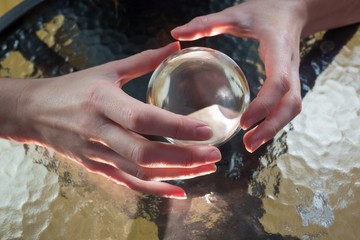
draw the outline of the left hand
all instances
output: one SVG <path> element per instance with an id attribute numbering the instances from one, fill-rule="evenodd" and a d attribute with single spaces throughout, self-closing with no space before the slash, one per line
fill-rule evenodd
<path id="1" fill-rule="evenodd" d="M 244 137 L 245 148 L 250 152 L 253 152 L 263 144 L 274 137 L 277 133 L 301 111 L 301 93 L 299 77 L 299 49 L 300 39 L 305 22 L 305 7 L 301 1 L 285 0 L 252 0 L 226 9 L 220 12 L 198 17 L 186 24 L 182 26 L 175 28 L 172 32 L 173 37 L 178 40 L 193 40 L 208 36 L 212 36 L 225 33 L 240 37 L 245 37 L 257 39 L 260 44 L 260 55 L 265 65 L 266 75 L 266 80 L 257 96 L 251 103 L 243 115 L 240 122 L 241 127 L 246 130 L 258 124 L 258 125 L 247 132 Z"/>
<path id="2" fill-rule="evenodd" d="M 0 136 L 22 142 L 34 143 L 54 149 L 58 153 L 75 161 L 88 170 L 104 176 L 117 183 L 122 184 L 134 190 L 163 197 L 180 198 L 187 198 L 183 188 L 159 180 L 191 178 L 208 174 L 216 171 L 216 164 L 221 158 L 221 152 L 215 147 L 209 146 L 177 145 L 147 140 L 143 135 L 165 136 L 185 140 L 205 140 L 211 137 L 212 133 L 210 128 L 204 123 L 190 117 L 180 115 L 163 110 L 152 105 L 143 103 L 125 93 L 121 88 L 128 82 L 137 77 L 154 70 L 158 64 L 171 54 L 179 50 L 179 43 L 173 43 L 159 49 L 148 50 L 130 57 L 66 75 L 48 79 L 14 79 L 1 81 L 2 90 L 0 96 L 8 94 L 8 98 L 3 100 L 4 104 L 0 106 L 1 120 L 6 118 L 0 129 Z M 8 90 L 4 88 L 9 85 Z"/>

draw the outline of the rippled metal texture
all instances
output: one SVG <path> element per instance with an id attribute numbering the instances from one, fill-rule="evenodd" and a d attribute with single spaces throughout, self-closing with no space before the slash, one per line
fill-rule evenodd
<path id="1" fill-rule="evenodd" d="M 360 84 L 360 31 L 356 25 L 319 34 L 302 42 L 302 60 L 300 69 L 304 101 L 302 114 L 271 142 L 252 154 L 246 152 L 241 142 L 243 131 L 221 147 L 223 157 L 215 174 L 190 180 L 173 182 L 184 187 L 188 194 L 188 200 L 171 200 L 140 194 L 110 182 L 103 178 L 85 171 L 75 164 L 44 148 L 0 140 L 0 239 L 208 239 L 357 239 L 360 233 L 358 226 L 360 213 L 360 158 L 359 144 Z M 64 74 L 128 56 L 143 50 L 162 46 L 172 40 L 169 31 L 174 27 L 184 23 L 196 16 L 220 10 L 239 1 L 148 0 L 126 1 L 69 1 L 46 1 L 31 11 L 0 35 L 0 75 L 4 77 L 48 77 Z M 257 53 L 258 44 L 254 41 L 225 35 L 183 44 L 183 47 L 194 46 L 204 46 L 217 49 L 232 57 L 244 71 L 248 79 L 252 98 L 256 95 L 264 80 L 263 66 Z M 147 75 L 128 84 L 125 90 L 133 96 L 145 102 L 147 82 L 151 76 Z"/>

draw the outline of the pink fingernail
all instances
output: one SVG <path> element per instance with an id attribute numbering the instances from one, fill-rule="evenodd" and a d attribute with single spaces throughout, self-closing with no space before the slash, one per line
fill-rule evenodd
<path id="1" fill-rule="evenodd" d="M 207 162 L 216 162 L 220 160 L 221 160 L 221 154 L 219 150 L 217 149 L 215 149 L 211 151 L 207 156 Z"/>
<path id="2" fill-rule="evenodd" d="M 249 128 L 256 123 L 253 121 L 256 121 L 252 118 L 251 118 L 246 120 L 241 124 L 241 128 L 244 130 L 250 129 Z"/>
<path id="3" fill-rule="evenodd" d="M 203 174 L 209 174 L 215 172 L 216 172 L 217 168 L 215 164 L 211 164 L 213 165 L 209 165 L 201 166 L 199 169 L 199 171 Z"/>
<path id="4" fill-rule="evenodd" d="M 181 191 L 180 192 L 176 192 L 171 195 L 170 197 L 176 199 L 187 199 L 187 196 L 185 192 Z"/>
<path id="5" fill-rule="evenodd" d="M 247 150 L 252 153 L 258 149 L 262 143 L 262 141 L 260 140 L 256 140 L 252 142 L 250 146 L 250 150 L 251 151 Z"/>

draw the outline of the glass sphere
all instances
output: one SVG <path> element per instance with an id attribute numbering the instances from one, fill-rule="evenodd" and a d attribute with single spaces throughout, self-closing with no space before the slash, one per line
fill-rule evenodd
<path id="1" fill-rule="evenodd" d="M 212 129 L 213 135 L 210 139 L 203 141 L 179 140 L 166 137 L 169 142 L 177 144 L 196 144 L 213 145 L 218 146 L 227 141 L 240 130 L 240 117 L 247 107 L 249 103 L 249 88 L 245 76 L 239 66 L 229 57 L 221 52 L 213 49 L 202 47 L 190 47 L 182 50 L 170 56 L 161 63 L 153 73 L 149 82 L 147 96 L 148 103 L 169 111 L 179 114 L 189 116 L 204 122 Z"/>

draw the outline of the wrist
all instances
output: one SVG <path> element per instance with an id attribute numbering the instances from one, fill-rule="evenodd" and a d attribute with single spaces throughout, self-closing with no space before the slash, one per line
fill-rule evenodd
<path id="1" fill-rule="evenodd" d="M 306 19 L 302 35 L 303 38 L 311 34 L 321 31 L 343 26 L 358 22 L 360 21 L 360 0 L 344 0 L 340 1 L 336 0 L 302 0 L 306 10 Z"/>
<path id="2" fill-rule="evenodd" d="M 0 79 L 0 98 L 1 102 L 0 111 L 0 137 L 14 140 L 18 141 L 25 142 L 30 138 L 32 129 L 31 118 L 29 114 L 28 107 L 31 103 L 34 96 L 32 90 L 39 80 L 31 79 Z"/>

